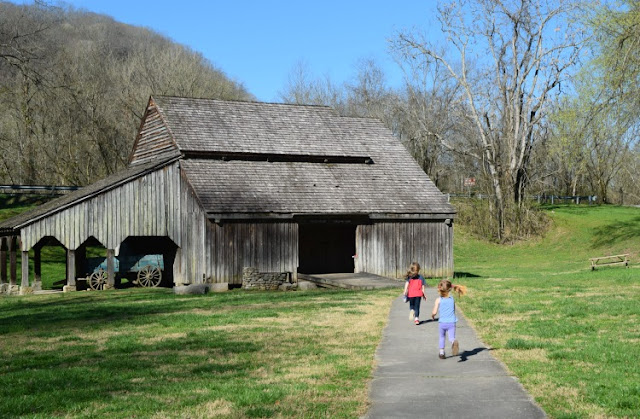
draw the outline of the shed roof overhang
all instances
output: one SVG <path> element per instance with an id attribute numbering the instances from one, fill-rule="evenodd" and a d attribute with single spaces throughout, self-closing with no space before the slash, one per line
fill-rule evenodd
<path id="1" fill-rule="evenodd" d="M 124 184 L 174 162 L 180 158 L 176 156 L 169 158 L 153 160 L 144 164 L 133 166 L 109 176 L 95 183 L 72 192 L 59 198 L 54 199 L 40 206 L 11 218 L 3 221 L 0 225 L 0 236 L 6 236 L 19 235 L 22 228 L 42 219 L 71 207 L 107 191 Z"/>

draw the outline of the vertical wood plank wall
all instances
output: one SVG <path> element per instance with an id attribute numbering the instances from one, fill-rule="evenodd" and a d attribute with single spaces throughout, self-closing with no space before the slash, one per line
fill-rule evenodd
<path id="1" fill-rule="evenodd" d="M 50 215 L 23 228 L 21 232 L 23 252 L 31 249 L 43 238 L 49 236 L 54 237 L 69 250 L 77 250 L 91 235 L 108 249 L 117 249 L 128 236 L 148 236 L 169 237 L 179 249 L 174 262 L 174 280 L 175 284 L 200 283 L 204 280 L 241 284 L 243 267 L 248 266 L 254 267 L 263 272 L 296 272 L 298 264 L 298 228 L 296 223 L 232 223 L 217 225 L 210 222 L 180 170 L 179 163 L 174 163 L 72 206 L 58 213 Z"/>
<path id="2" fill-rule="evenodd" d="M 36 245 L 43 237 L 50 236 L 55 237 L 66 249 L 75 250 L 91 236 L 95 237 L 106 249 L 116 249 L 129 236 L 168 236 L 178 245 L 176 238 L 179 234 L 179 224 L 175 222 L 175 217 L 182 212 L 181 207 L 182 203 L 178 200 L 169 199 L 172 193 L 181 189 L 178 163 L 174 163 L 95 196 L 35 222 L 21 229 L 22 249 L 26 251 Z"/>
<path id="3" fill-rule="evenodd" d="M 227 282 L 235 284 L 242 284 L 242 271 L 244 267 L 253 267 L 262 272 L 291 272 L 295 275 L 297 270 L 298 262 L 298 224 L 291 222 L 280 222 L 266 223 L 231 223 L 219 225 L 209 223 L 207 230 L 207 248 L 209 252 L 207 259 L 213 261 L 210 273 L 213 282 Z"/>
<path id="4" fill-rule="evenodd" d="M 446 224 L 443 219 L 434 221 L 406 222 L 381 222 L 369 225 L 359 225 L 356 231 L 356 247 L 357 255 L 355 267 L 355 272 L 366 272 L 389 277 L 402 278 L 413 261 L 420 263 L 422 274 L 426 277 L 451 277 L 454 271 L 453 260 L 453 227 Z"/>

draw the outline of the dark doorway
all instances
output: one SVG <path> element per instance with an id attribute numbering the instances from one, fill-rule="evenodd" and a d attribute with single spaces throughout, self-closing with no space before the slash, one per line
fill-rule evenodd
<path id="1" fill-rule="evenodd" d="M 356 225 L 349 223 L 313 223 L 313 224 L 299 224 L 299 267 L 298 271 L 305 274 L 322 273 L 345 273 L 354 272 L 355 239 Z"/>
<path id="2" fill-rule="evenodd" d="M 162 255 L 163 264 L 163 268 L 161 272 L 161 281 L 160 286 L 165 287 L 173 287 L 173 268 L 177 247 L 173 241 L 169 238 L 164 236 L 129 236 L 121 243 L 118 257 L 120 261 L 120 266 L 123 271 L 121 275 L 126 278 L 132 283 L 137 279 L 140 258 L 146 255 L 151 255 L 158 254 Z"/>

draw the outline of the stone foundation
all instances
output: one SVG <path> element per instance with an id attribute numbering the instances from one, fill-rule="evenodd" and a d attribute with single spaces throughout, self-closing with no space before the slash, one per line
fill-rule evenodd
<path id="1" fill-rule="evenodd" d="M 294 284 L 291 283 L 291 274 L 288 272 L 273 272 L 267 273 L 259 272 L 256 268 L 248 267 L 243 268 L 243 278 L 242 289 L 263 290 L 294 289 Z"/>

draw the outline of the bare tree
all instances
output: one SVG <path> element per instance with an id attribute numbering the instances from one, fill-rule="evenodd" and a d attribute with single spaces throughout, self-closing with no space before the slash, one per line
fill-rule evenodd
<path id="1" fill-rule="evenodd" d="M 546 108 L 553 93 L 560 93 L 562 84 L 577 61 L 584 39 L 583 29 L 567 17 L 575 7 L 571 1 L 495 0 L 464 0 L 438 6 L 441 29 L 447 40 L 447 52 L 442 52 L 423 36 L 410 32 L 399 33 L 394 45 L 406 60 L 420 60 L 424 62 L 436 62 L 443 66 L 461 90 L 467 119 L 474 124 L 474 137 L 467 139 L 475 145 L 466 150 L 487 168 L 496 202 L 496 216 L 499 227 L 498 237 L 503 238 L 505 225 L 505 209 L 509 203 L 521 204 L 528 181 L 530 158 L 541 137 L 546 115 Z M 443 137 L 441 143 L 452 150 L 457 147 Z"/>
<path id="2" fill-rule="evenodd" d="M 41 4 L 21 6 L 0 1 L 0 181 L 16 183 L 44 183 L 84 185 L 122 168 L 126 163 L 147 100 L 151 94 L 180 95 L 226 99 L 254 99 L 241 84 L 232 81 L 199 54 L 147 29 L 121 24 L 108 17 L 86 12 L 79 12 L 68 6 L 61 8 Z"/>

